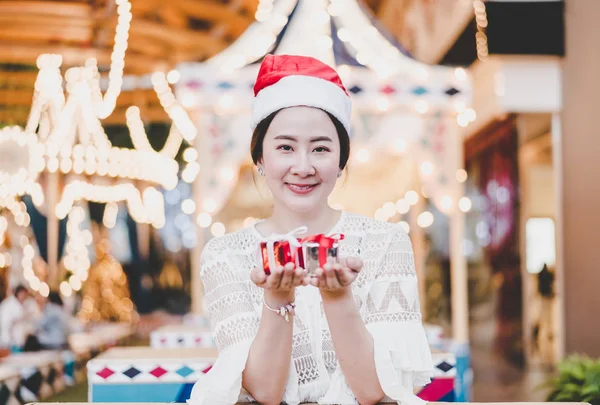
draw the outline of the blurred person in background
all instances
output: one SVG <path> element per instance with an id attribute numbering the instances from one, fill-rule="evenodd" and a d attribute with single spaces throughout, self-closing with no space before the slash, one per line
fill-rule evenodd
<path id="1" fill-rule="evenodd" d="M 25 306 L 25 302 L 29 296 L 29 291 L 22 284 L 15 287 L 13 294 L 9 295 L 0 305 L 0 345 L 11 348 L 11 350 L 16 351 L 23 346 L 26 334 L 24 331 L 27 321 L 27 312 Z"/>
<path id="2" fill-rule="evenodd" d="M 68 349 L 68 338 L 70 331 L 69 325 L 70 321 L 70 317 L 64 309 L 64 305 L 59 293 L 52 290 L 43 306 L 41 318 L 35 323 L 35 334 L 42 350 Z"/>

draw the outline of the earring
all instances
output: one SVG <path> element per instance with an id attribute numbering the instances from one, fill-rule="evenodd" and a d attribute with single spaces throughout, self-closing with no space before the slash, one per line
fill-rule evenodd
<path id="1" fill-rule="evenodd" d="M 264 169 L 263 171 L 262 167 L 258 167 L 258 169 L 257 169 L 260 176 L 264 176 Z"/>
<path id="2" fill-rule="evenodd" d="M 342 170 L 341 172 L 340 170 L 337 175 L 337 178 L 341 178 L 343 174 Z"/>

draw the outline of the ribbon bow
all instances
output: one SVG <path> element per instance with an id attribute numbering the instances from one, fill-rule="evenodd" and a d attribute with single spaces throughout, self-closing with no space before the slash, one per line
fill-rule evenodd
<path id="1" fill-rule="evenodd" d="M 290 248 L 290 253 L 293 259 L 294 258 L 292 249 L 296 250 L 302 247 L 300 240 L 296 236 L 307 232 L 307 226 L 301 226 L 285 234 L 273 234 L 261 241 L 266 244 L 266 247 L 268 263 L 268 269 L 265 265 L 263 256 L 263 266 L 268 275 L 270 273 L 270 269 L 275 267 L 277 264 L 275 257 L 274 247 L 275 243 L 280 242 L 288 243 Z"/>

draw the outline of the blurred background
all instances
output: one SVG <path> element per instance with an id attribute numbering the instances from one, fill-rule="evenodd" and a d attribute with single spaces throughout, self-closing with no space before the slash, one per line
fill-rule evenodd
<path id="1" fill-rule="evenodd" d="M 421 306 L 431 345 L 438 350 L 455 352 L 460 383 L 456 400 L 495 401 L 544 400 L 550 391 L 538 388 L 570 354 L 600 357 L 600 275 L 597 252 L 600 241 L 600 166 L 596 116 L 600 90 L 598 49 L 600 4 L 597 0 L 187 0 L 0 0 L 0 282 L 0 333 L 7 357 L 22 349 L 38 327 L 56 291 L 73 333 L 89 333 L 100 325 L 125 324 L 136 342 L 146 342 L 152 330 L 204 314 L 198 261 L 204 244 L 212 237 L 235 231 L 269 215 L 271 204 L 267 187 L 255 173 L 249 155 L 251 90 L 261 59 L 268 53 L 314 55 L 337 69 L 353 99 L 352 152 L 349 169 L 330 198 L 334 207 L 402 224 L 411 235 L 419 277 Z M 52 399 L 85 401 L 84 382 Z M 585 392 L 600 399 L 599 370 Z"/>

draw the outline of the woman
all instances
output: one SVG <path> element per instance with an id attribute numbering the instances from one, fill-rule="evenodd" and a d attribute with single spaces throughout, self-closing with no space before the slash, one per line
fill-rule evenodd
<path id="1" fill-rule="evenodd" d="M 428 384 L 432 369 L 431 355 L 422 327 L 412 249 L 407 233 L 399 226 L 331 208 L 327 201 L 349 158 L 350 99 L 337 73 L 330 67 L 312 58 L 286 55 L 276 56 L 268 55 L 262 63 L 254 89 L 255 95 L 252 118 L 255 127 L 251 144 L 251 155 L 260 175 L 264 176 L 274 199 L 272 216 L 245 229 L 213 239 L 204 248 L 201 263 L 201 274 L 214 337 L 219 350 L 219 358 L 205 379 L 196 384 L 190 400 L 192 404 L 230 404 L 255 401 L 264 404 L 315 402 L 326 404 L 372 404 L 382 401 L 418 404 L 423 402 L 413 395 L 413 387 Z M 342 233 L 346 236 L 340 243 L 340 264 L 327 264 L 312 277 L 292 263 L 275 269 L 267 276 L 256 259 L 260 241 L 274 234 L 285 234 L 301 226 L 307 226 L 306 235 Z"/>

